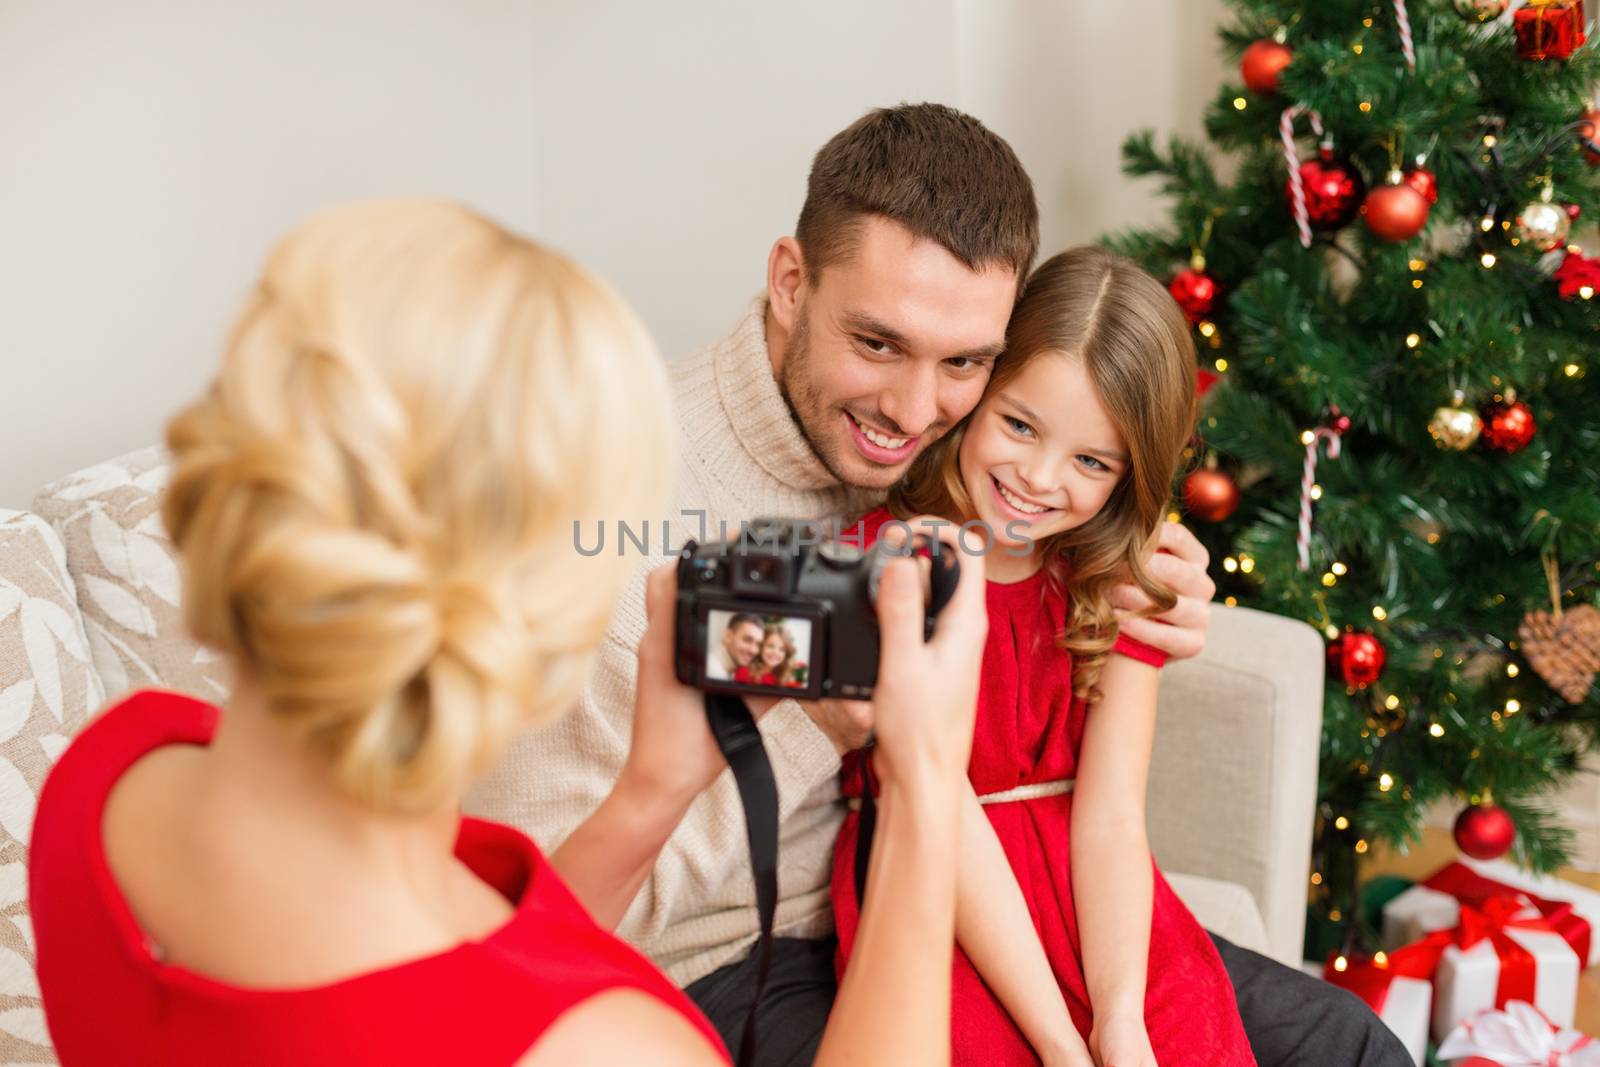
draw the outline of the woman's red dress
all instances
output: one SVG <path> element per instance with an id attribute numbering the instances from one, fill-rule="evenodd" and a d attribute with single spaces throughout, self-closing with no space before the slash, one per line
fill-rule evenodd
<path id="1" fill-rule="evenodd" d="M 969 776 L 979 796 L 1075 777 L 1089 708 L 1070 692 L 1070 655 L 1054 646 L 1065 620 L 1066 601 L 1051 591 L 1042 573 L 1014 584 L 987 583 L 989 623 Z M 1154 887 L 1145 1017 L 1155 1056 L 1161 1067 L 1253 1067 L 1255 1062 L 1241 1024 L 1232 985 L 1211 940 L 1152 863 Z M 984 806 L 1018 880 L 1072 1019 L 1086 1040 L 1093 1026 L 1072 891 L 1069 841 L 1073 796 L 1068 794 Z M 1029 1044 L 957 946 L 953 979 L 953 1064 L 1004 1065 L 1038 1063 Z M 839 973 L 848 961 L 859 921 L 854 872 L 858 815 L 850 813 L 836 844 L 832 894 L 839 940 Z M 1157 650 L 1119 638 L 1117 652 L 1160 667 L 1164 657 Z M 846 763 L 845 794 L 861 795 L 860 760 L 853 758 Z M 881 509 L 864 520 L 868 545 L 889 516 Z"/>
<path id="2" fill-rule="evenodd" d="M 144 690 L 111 707 L 75 740 L 45 783 L 31 840 L 30 893 L 38 947 L 38 972 L 49 1030 L 62 1064 L 264 1067 L 299 1065 L 514 1064 L 563 1013 L 599 993 L 618 988 L 638 989 L 684 1015 L 722 1055 L 722 1043 L 703 1015 L 647 960 L 594 922 L 527 837 L 508 826 L 463 817 L 456 846 L 456 856 L 515 907 L 511 919 L 486 936 L 434 955 L 318 986 L 280 990 L 237 987 L 158 959 L 114 881 L 102 848 L 101 826 L 106 799 L 123 773 L 143 756 L 166 744 L 208 745 L 218 718 L 218 708 L 172 693 Z"/>

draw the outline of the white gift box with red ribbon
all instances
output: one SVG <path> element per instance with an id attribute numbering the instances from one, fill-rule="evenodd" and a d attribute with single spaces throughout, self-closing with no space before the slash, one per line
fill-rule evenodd
<path id="1" fill-rule="evenodd" d="M 1449 934 L 1430 935 L 1435 939 L 1448 937 L 1451 943 L 1442 949 L 1434 979 L 1433 1035 L 1440 1040 L 1463 1020 L 1489 1010 L 1503 1009 L 1512 1001 L 1530 1002 L 1560 1026 L 1570 1026 L 1574 1018 L 1581 961 L 1572 946 L 1537 910 L 1507 897 L 1488 900 L 1482 909 L 1463 904 L 1457 929 Z"/>
<path id="2" fill-rule="evenodd" d="M 1345 961 L 1341 970 L 1333 959 L 1324 965 L 1308 964 L 1307 970 L 1355 994 L 1368 1004 L 1405 1047 L 1415 1067 L 1424 1065 L 1430 1029 L 1433 988 L 1428 978 L 1407 974 L 1407 956 L 1400 954 L 1394 959 L 1381 956 L 1374 960 Z"/>
<path id="3" fill-rule="evenodd" d="M 1600 963 L 1600 939 L 1591 935 L 1600 922 L 1600 894 L 1550 876 L 1531 874 L 1506 861 L 1460 861 L 1446 866 L 1429 878 L 1396 896 L 1383 909 L 1383 944 L 1388 951 L 1419 941 L 1435 932 L 1457 927 L 1462 902 L 1480 906 L 1493 897 L 1514 897 L 1537 909 L 1582 957 L 1583 968 Z"/>

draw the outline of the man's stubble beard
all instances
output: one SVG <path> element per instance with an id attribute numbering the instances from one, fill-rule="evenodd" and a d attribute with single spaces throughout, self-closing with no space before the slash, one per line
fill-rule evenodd
<path id="1" fill-rule="evenodd" d="M 796 325 L 786 342 L 779 381 L 780 393 L 792 417 L 817 459 L 836 480 L 850 488 L 885 492 L 891 485 L 863 484 L 852 479 L 845 472 L 846 465 L 842 451 L 850 445 L 827 433 L 829 423 L 836 419 L 836 413 L 828 408 L 816 383 L 805 375 L 810 363 L 808 306 L 803 303 L 797 310 Z M 837 414 L 845 414 L 841 406 Z"/>
<path id="2" fill-rule="evenodd" d="M 802 374 L 810 362 L 809 342 L 808 305 L 802 304 L 797 310 L 796 325 L 786 341 L 779 384 L 781 395 L 793 419 L 816 458 L 835 479 L 844 484 L 851 484 L 842 472 L 837 451 L 825 440 L 821 424 L 827 416 L 819 389 Z"/>

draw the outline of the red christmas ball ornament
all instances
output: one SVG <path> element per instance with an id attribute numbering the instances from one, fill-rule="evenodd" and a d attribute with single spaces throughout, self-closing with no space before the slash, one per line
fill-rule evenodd
<path id="1" fill-rule="evenodd" d="M 1454 825 L 1454 837 L 1458 847 L 1466 855 L 1477 860 L 1492 860 L 1501 857 L 1511 848 L 1516 836 L 1516 828 L 1509 814 L 1502 808 L 1492 803 L 1482 803 L 1470 806 L 1461 813 Z"/>
<path id="2" fill-rule="evenodd" d="M 1253 43 L 1244 51 L 1241 62 L 1241 76 L 1245 84 L 1252 92 L 1262 95 L 1271 95 L 1278 91 L 1280 73 L 1292 62 L 1293 52 L 1285 44 L 1271 39 L 1260 39 Z"/>
<path id="3" fill-rule="evenodd" d="M 1424 195 L 1405 183 L 1401 174 L 1397 171 L 1391 172 L 1389 181 L 1368 194 L 1360 210 L 1370 231 L 1382 240 L 1393 243 L 1409 240 L 1422 230 L 1428 220 L 1430 205 Z"/>
<path id="4" fill-rule="evenodd" d="M 1482 410 L 1483 425 L 1482 438 L 1488 448 L 1507 454 L 1513 454 L 1525 448 L 1531 443 L 1537 428 L 1533 413 L 1526 403 L 1508 397 L 1503 401 L 1491 403 Z"/>
<path id="5" fill-rule="evenodd" d="M 1327 672 L 1339 678 L 1349 687 L 1364 688 L 1379 679 L 1386 662 L 1386 649 L 1372 633 L 1361 631 L 1349 631 L 1330 641 L 1327 650 Z"/>
<path id="6" fill-rule="evenodd" d="M 1218 282 L 1201 268 L 1191 267 L 1180 270 L 1169 283 L 1168 290 L 1181 308 L 1190 325 L 1195 326 L 1210 316 L 1215 307 L 1219 292 Z"/>
<path id="7" fill-rule="evenodd" d="M 1231 516 L 1241 503 L 1242 495 L 1238 485 L 1230 475 L 1217 469 L 1200 469 L 1190 473 L 1184 480 L 1182 488 L 1182 498 L 1186 511 L 1199 520 L 1210 523 L 1220 523 Z"/>
<path id="8" fill-rule="evenodd" d="M 1421 194 L 1430 206 L 1437 203 L 1438 195 L 1437 179 L 1434 173 L 1419 165 L 1405 172 L 1403 179 L 1403 183 Z"/>
<path id="9" fill-rule="evenodd" d="M 1304 193 L 1310 226 L 1316 231 L 1333 231 L 1347 225 L 1359 211 L 1366 191 L 1365 183 L 1358 171 L 1335 156 L 1331 148 L 1322 148 L 1317 158 L 1303 162 L 1298 167 Z M 1292 183 L 1285 182 L 1285 196 L 1292 201 Z"/>
<path id="10" fill-rule="evenodd" d="M 1570 221 L 1575 222 L 1580 219 L 1582 212 L 1581 204 L 1573 203 L 1566 203 L 1564 208 Z"/>
<path id="11" fill-rule="evenodd" d="M 1600 165 L 1600 144 L 1597 142 L 1597 134 L 1600 134 L 1600 108 L 1592 106 L 1582 112 L 1577 122 L 1576 133 L 1586 161 L 1591 166 Z"/>

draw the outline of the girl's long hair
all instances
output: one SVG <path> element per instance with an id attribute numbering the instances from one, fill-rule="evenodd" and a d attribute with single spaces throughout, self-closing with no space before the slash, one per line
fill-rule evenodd
<path id="1" fill-rule="evenodd" d="M 1106 412 L 1126 443 L 1131 463 L 1101 510 L 1083 525 L 1048 537 L 1038 546 L 1048 580 L 1070 595 L 1066 627 L 1057 642 L 1073 656 L 1073 693 L 1089 701 L 1098 700 L 1097 680 L 1116 640 L 1118 625 L 1108 596 L 1114 587 L 1130 579 L 1154 601 L 1144 615 L 1161 614 L 1176 605 L 1176 593 L 1153 578 L 1146 565 L 1157 530 L 1169 507 L 1172 484 L 1196 417 L 1196 352 L 1187 322 L 1165 287 L 1131 261 L 1096 247 L 1080 247 L 1055 255 L 1030 276 L 1009 325 L 1006 348 L 987 386 L 986 399 L 1017 378 L 1033 359 L 1051 357 L 1081 360 Z M 889 496 L 889 508 L 901 520 L 924 514 L 970 519 L 977 512 L 965 489 L 959 459 L 966 420 L 921 455 Z"/>

